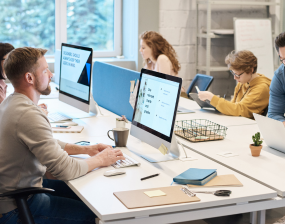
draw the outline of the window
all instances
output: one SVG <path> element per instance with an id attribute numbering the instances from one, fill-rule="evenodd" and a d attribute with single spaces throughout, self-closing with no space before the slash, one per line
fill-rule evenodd
<path id="1" fill-rule="evenodd" d="M 38 47 L 48 49 L 47 55 L 51 55 L 54 54 L 55 48 L 55 1 L 53 0 L 45 1 L 47 0 L 6 0 L 4 1 L 0 1 L 0 42 L 7 42 L 11 44 L 15 47 L 24 47 L 22 46 Z"/>
<path id="2" fill-rule="evenodd" d="M 121 55 L 121 0 L 30 0 L 6 0 L 0 2 L 0 42 L 7 42 L 17 47 L 29 46 L 34 47 L 48 48 L 47 57 L 53 57 L 55 49 L 61 49 L 61 43 L 66 43 L 83 46 L 92 47 L 94 51 L 94 57 L 107 57 Z"/>

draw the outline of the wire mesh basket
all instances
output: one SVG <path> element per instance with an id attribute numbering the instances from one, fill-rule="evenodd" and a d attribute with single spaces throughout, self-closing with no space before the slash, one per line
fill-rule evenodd
<path id="1" fill-rule="evenodd" d="M 186 120 L 176 121 L 174 131 L 175 134 L 192 142 L 202 142 L 207 141 L 222 140 L 224 139 L 226 135 L 227 127 L 220 125 L 205 119 L 195 119 L 191 120 Z"/>

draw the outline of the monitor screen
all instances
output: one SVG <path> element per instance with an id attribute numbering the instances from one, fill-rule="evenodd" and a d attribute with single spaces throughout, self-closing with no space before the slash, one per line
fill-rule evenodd
<path id="1" fill-rule="evenodd" d="M 165 140 L 171 143 L 171 140 L 176 114 L 179 99 L 180 95 L 181 83 L 181 78 L 176 77 L 160 73 L 142 69 L 140 80 L 139 88 L 135 105 L 133 119 L 132 124 Z"/>
<path id="2" fill-rule="evenodd" d="M 93 52 L 92 48 L 77 46 L 72 45 L 63 43 L 61 50 L 60 77 L 59 88 L 59 92 L 82 102 L 89 104 L 90 98 L 91 71 L 92 67 L 92 58 Z"/>

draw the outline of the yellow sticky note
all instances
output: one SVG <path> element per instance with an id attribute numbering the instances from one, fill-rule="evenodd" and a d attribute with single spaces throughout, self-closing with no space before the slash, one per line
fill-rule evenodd
<path id="1" fill-rule="evenodd" d="M 166 196 L 166 193 L 162 192 L 164 191 L 159 190 L 156 190 L 152 191 L 148 191 L 144 192 L 147 196 L 152 197 Z"/>
<path id="2" fill-rule="evenodd" d="M 135 84 L 135 80 L 129 82 L 131 82 L 130 88 L 130 92 L 133 92 L 134 90 Z"/>
<path id="3" fill-rule="evenodd" d="M 158 150 L 164 155 L 166 155 L 168 151 L 167 147 L 163 144 L 162 143 Z"/>

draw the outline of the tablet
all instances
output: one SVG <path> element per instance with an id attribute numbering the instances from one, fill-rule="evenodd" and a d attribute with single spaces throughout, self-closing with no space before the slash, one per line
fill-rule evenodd
<path id="1" fill-rule="evenodd" d="M 210 104 L 209 100 L 204 101 L 200 100 L 197 93 L 189 93 L 189 94 L 193 100 L 197 102 L 198 105 L 202 108 L 212 108 L 216 110 L 217 111 L 218 111 L 214 106 Z"/>

